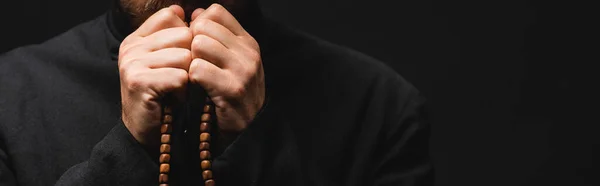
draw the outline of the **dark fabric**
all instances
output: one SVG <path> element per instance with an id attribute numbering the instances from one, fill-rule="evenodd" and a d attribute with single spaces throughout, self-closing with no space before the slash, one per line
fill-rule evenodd
<path id="1" fill-rule="evenodd" d="M 405 185 L 433 185 L 433 170 L 428 153 L 429 126 L 426 120 L 424 103 L 417 90 L 400 76 L 381 62 L 353 50 L 332 44 L 265 19 L 260 19 L 260 25 L 250 29 L 252 34 L 259 39 L 265 72 L 268 100 L 260 114 L 222 153 L 214 154 L 214 177 L 219 186 L 262 185 Z M 0 61 L 0 186 L 67 185 L 156 185 L 158 181 L 158 160 L 135 141 L 120 120 L 120 97 L 117 58 L 120 41 L 126 33 L 119 31 L 119 16 L 110 12 L 41 44 L 18 48 L 2 55 Z M 176 110 L 173 141 L 171 185 L 201 185 L 197 145 L 198 135 L 196 122 L 198 105 L 191 99 L 189 104 Z"/>

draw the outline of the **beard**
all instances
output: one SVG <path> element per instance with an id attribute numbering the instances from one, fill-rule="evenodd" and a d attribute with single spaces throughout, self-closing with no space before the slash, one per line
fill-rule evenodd
<path id="1" fill-rule="evenodd" d="M 219 3 L 219 0 L 120 0 L 122 8 L 129 14 L 132 19 L 132 23 L 134 27 L 138 27 L 148 18 L 153 14 L 158 11 L 164 8 L 168 7 L 172 5 L 177 5 L 181 6 L 184 10 L 186 19 L 189 22 L 192 13 L 195 9 L 200 8 L 209 8 L 207 7 L 214 3 Z"/>

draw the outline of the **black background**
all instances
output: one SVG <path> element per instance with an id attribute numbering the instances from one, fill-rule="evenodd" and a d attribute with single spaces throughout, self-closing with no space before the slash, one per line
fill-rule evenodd
<path id="1" fill-rule="evenodd" d="M 591 29 L 599 24 L 591 5 L 545 1 L 454 1 L 432 0 L 409 1 L 307 0 L 300 1 L 282 0 L 262 0 L 263 11 L 270 17 L 333 42 L 356 49 L 384 61 L 419 88 L 430 99 L 433 130 L 431 149 L 436 169 L 437 185 L 489 186 L 522 185 L 600 185 L 600 159 L 597 113 L 594 89 L 599 85 L 592 76 L 596 73 L 593 64 L 598 62 L 598 48 Z M 1 52 L 26 44 L 39 43 L 103 12 L 109 5 L 109 0 L 31 0 L 2 2 L 0 46 Z"/>

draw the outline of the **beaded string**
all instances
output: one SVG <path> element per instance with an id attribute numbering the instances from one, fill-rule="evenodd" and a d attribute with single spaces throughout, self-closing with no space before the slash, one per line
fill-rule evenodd
<path id="1" fill-rule="evenodd" d="M 205 186 L 215 186 L 215 181 L 213 180 L 211 166 L 212 166 L 210 148 L 210 138 L 211 140 L 210 129 L 211 113 L 214 108 L 211 100 L 207 97 L 205 101 L 205 105 L 203 109 L 203 113 L 201 116 L 200 131 L 200 135 L 199 154 L 201 162 L 202 176 L 203 180 L 205 180 Z"/>
<path id="2" fill-rule="evenodd" d="M 205 186 L 214 186 L 215 184 L 212 173 L 212 165 L 210 149 L 210 127 L 211 113 L 214 107 L 211 101 L 207 96 L 201 117 L 199 141 L 200 140 L 199 148 L 200 166 L 202 170 L 202 177 L 205 183 Z M 163 114 L 162 112 L 161 139 L 160 153 L 159 164 L 160 162 L 159 186 L 168 186 L 168 180 L 170 169 L 170 164 L 171 156 L 170 156 L 172 125 L 173 118 L 172 117 L 172 105 L 164 101 Z"/>
<path id="3" fill-rule="evenodd" d="M 161 133 L 161 137 L 160 154 L 159 161 L 160 165 L 159 172 L 160 170 L 159 179 L 159 186 L 168 186 L 168 177 L 170 170 L 170 158 L 171 160 L 170 151 L 171 147 L 170 145 L 171 141 L 172 123 L 172 107 L 165 102 L 164 104 L 162 116 L 162 124 L 160 129 Z"/>

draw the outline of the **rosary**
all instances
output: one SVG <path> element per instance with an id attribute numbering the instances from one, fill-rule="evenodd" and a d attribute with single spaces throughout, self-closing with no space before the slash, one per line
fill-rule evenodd
<path id="1" fill-rule="evenodd" d="M 215 182 L 212 177 L 211 164 L 210 141 L 211 136 L 209 131 L 210 127 L 211 111 L 215 108 L 210 98 L 206 97 L 205 101 L 205 105 L 203 108 L 203 113 L 201 116 L 199 141 L 200 140 L 199 148 L 200 166 L 202 170 L 202 177 L 205 182 L 205 186 L 214 186 Z M 159 172 L 159 186 L 168 186 L 168 178 L 170 170 L 170 166 L 171 154 L 170 156 L 172 125 L 173 119 L 172 114 L 173 110 L 171 105 L 167 102 L 163 102 L 162 117 L 161 116 L 162 122 L 160 129 L 161 133 L 160 142 L 161 140 L 159 163 L 160 163 Z"/>
<path id="2" fill-rule="evenodd" d="M 160 139 L 161 145 L 160 144 L 159 169 L 159 186 L 168 186 L 170 167 L 170 163 L 171 157 L 170 153 L 171 145 L 171 137 L 173 117 L 172 116 L 173 109 L 170 101 L 163 101 L 162 107 L 162 123 L 160 129 L 161 135 Z M 210 149 L 210 125 L 211 113 L 214 108 L 213 103 L 207 95 L 205 102 L 202 115 L 201 116 L 199 141 L 200 139 L 199 149 L 200 165 L 202 172 L 202 177 L 205 182 L 205 186 L 214 186 L 215 182 L 212 176 L 211 163 L 212 165 Z M 191 18 L 186 16 L 186 26 L 189 26 Z"/>

